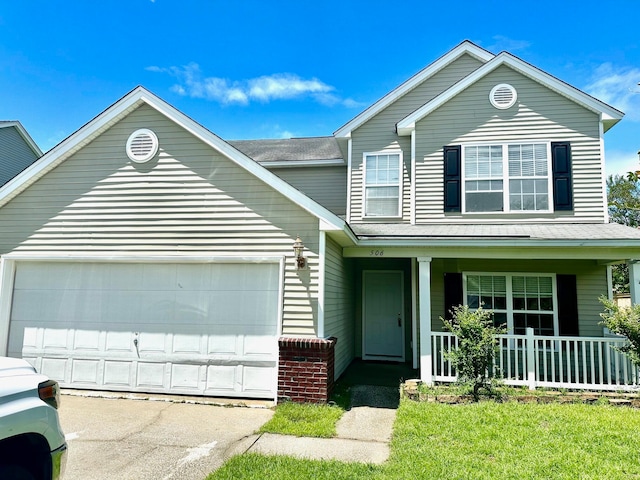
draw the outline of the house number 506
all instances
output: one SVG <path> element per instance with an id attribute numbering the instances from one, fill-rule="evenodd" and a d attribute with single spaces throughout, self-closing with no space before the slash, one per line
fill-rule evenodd
<path id="1" fill-rule="evenodd" d="M 379 256 L 383 256 L 384 254 L 384 250 L 370 250 L 370 256 L 374 256 L 378 257 Z"/>

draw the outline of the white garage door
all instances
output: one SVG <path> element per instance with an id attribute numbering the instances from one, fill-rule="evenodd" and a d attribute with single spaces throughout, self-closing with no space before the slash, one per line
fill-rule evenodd
<path id="1" fill-rule="evenodd" d="M 274 398 L 277 378 L 277 340 L 279 301 L 279 263 L 227 263 L 187 264 L 19 262 L 16 267 L 8 349 L 10 356 L 27 358 L 40 371 L 59 381 L 63 387 L 200 395 Z"/>

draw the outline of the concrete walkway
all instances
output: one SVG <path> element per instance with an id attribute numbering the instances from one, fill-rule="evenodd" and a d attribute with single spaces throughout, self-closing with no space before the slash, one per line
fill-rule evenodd
<path id="1" fill-rule="evenodd" d="M 252 452 L 270 455 L 287 455 L 300 458 L 378 464 L 384 463 L 389 457 L 391 436 L 396 413 L 398 390 L 388 387 L 354 386 L 352 393 L 352 408 L 346 411 L 337 424 L 337 438 L 316 438 L 269 434 L 259 434 L 248 437 L 241 442 L 232 454 Z"/>

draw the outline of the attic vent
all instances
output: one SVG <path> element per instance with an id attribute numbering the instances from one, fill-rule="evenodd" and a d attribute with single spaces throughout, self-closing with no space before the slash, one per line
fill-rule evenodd
<path id="1" fill-rule="evenodd" d="M 157 137 L 153 131 L 146 129 L 139 129 L 132 133 L 128 139 L 126 145 L 126 152 L 129 159 L 136 163 L 145 163 L 155 156 L 158 150 L 159 143 Z"/>
<path id="2" fill-rule="evenodd" d="M 507 109 L 514 105 L 517 99 L 517 93 L 514 87 L 508 84 L 497 84 L 491 91 L 489 97 L 491 103 L 495 108 L 502 109 Z"/>

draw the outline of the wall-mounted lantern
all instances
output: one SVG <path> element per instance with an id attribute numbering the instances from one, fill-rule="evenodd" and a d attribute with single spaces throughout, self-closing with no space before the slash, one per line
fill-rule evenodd
<path id="1" fill-rule="evenodd" d="M 299 236 L 297 236 L 296 240 L 293 245 L 294 255 L 295 256 L 296 268 L 298 270 L 305 269 L 307 266 L 307 259 L 303 255 L 304 249 L 304 245 Z"/>

